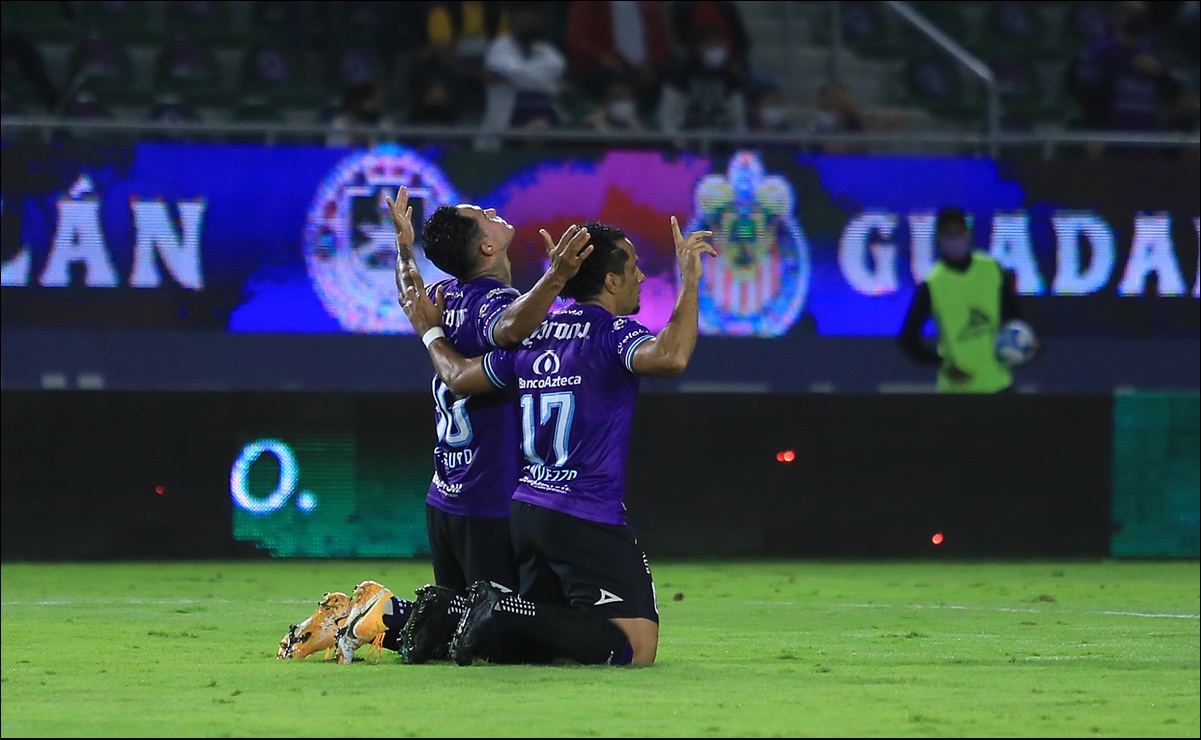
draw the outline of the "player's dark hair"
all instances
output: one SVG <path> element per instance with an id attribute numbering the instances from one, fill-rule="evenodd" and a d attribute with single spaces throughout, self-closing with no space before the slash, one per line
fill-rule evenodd
<path id="1" fill-rule="evenodd" d="M 617 244 L 627 237 L 623 230 L 617 227 L 597 221 L 592 221 L 584 224 L 589 234 L 589 244 L 593 244 L 593 252 L 583 261 L 579 270 L 566 284 L 561 293 L 563 297 L 580 301 L 588 300 L 600 295 L 604 287 L 606 275 L 610 273 L 623 274 L 629 254 Z"/>
<path id="2" fill-rule="evenodd" d="M 423 250 L 427 258 L 439 269 L 456 278 L 464 278 L 475 268 L 477 259 L 474 249 L 483 237 L 483 230 L 476 220 L 459 213 L 456 206 L 445 205 L 440 207 L 423 223 L 421 241 Z"/>
<path id="3" fill-rule="evenodd" d="M 965 212 L 961 209 L 957 207 L 945 207 L 938 211 L 936 218 L 936 233 L 941 231 L 945 228 L 951 226 L 961 226 L 965 229 L 969 228 Z"/>

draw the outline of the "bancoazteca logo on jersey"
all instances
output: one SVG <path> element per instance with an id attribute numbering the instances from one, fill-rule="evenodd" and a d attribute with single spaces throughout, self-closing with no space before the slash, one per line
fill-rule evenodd
<path id="1" fill-rule="evenodd" d="M 400 184 L 407 186 L 415 230 L 420 241 L 420 225 L 437 207 L 459 203 L 456 191 L 439 168 L 412 151 L 396 145 L 383 145 L 350 156 L 340 162 L 320 184 L 309 209 L 304 232 L 304 253 L 309 276 L 322 303 L 344 330 L 357 333 L 413 333 L 399 303 L 395 278 L 395 234 L 385 197 L 395 197 Z M 413 251 L 426 284 L 447 276 L 425 259 L 418 242 Z"/>
<path id="2" fill-rule="evenodd" d="M 712 174 L 701 178 L 694 191 L 694 215 L 685 233 L 711 229 L 719 256 L 705 267 L 700 287 L 699 328 L 702 334 L 781 336 L 798 320 L 805 303 L 811 274 L 809 245 L 795 216 L 796 194 L 785 178 L 766 174 L 757 152 L 740 151 L 731 156 L 726 175 Z"/>

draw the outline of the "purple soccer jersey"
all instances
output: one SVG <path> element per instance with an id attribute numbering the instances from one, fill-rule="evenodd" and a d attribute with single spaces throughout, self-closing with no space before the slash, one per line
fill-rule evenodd
<path id="1" fill-rule="evenodd" d="M 516 395 L 521 424 L 521 450 L 525 461 L 512 498 L 592 521 L 622 525 L 627 524 L 624 504 L 626 463 L 639 378 L 632 370 L 632 358 L 636 347 L 653 336 L 645 326 L 629 317 L 616 317 L 600 306 L 575 304 L 552 313 L 519 349 L 490 351 L 484 358 L 483 368 L 494 385 Z"/>
<path id="2" fill-rule="evenodd" d="M 436 411 L 437 441 L 434 450 L 434 473 L 426 501 L 429 505 L 452 515 L 487 517 L 508 517 L 511 497 L 520 471 L 519 430 L 515 407 L 507 392 L 457 398 L 436 374 L 431 382 Z M 445 286 L 445 308 L 443 324 L 447 337 L 462 355 L 477 358 L 495 347 L 492 332 L 498 318 L 519 295 L 517 290 L 491 278 L 480 278 L 464 283 L 451 279 L 428 285 L 429 296 L 435 296 L 438 286 Z"/>

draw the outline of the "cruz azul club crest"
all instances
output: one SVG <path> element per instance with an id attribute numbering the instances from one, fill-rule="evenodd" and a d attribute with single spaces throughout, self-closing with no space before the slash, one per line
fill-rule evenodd
<path id="1" fill-rule="evenodd" d="M 413 252 L 427 284 L 447 276 L 427 261 L 420 248 L 420 227 L 426 217 L 440 206 L 458 204 L 458 197 L 442 171 L 412 151 L 395 145 L 383 145 L 346 157 L 321 183 L 307 213 L 303 246 L 307 270 L 315 290 L 326 310 L 336 319 L 344 330 L 359 333 L 412 333 L 412 329 L 399 304 L 395 276 L 395 234 L 385 197 L 394 197 L 400 185 L 406 185 L 413 210 L 412 218 L 418 241 Z"/>
<path id="2" fill-rule="evenodd" d="M 782 176 L 766 175 L 758 154 L 741 150 L 732 156 L 725 175 L 712 174 L 701 178 L 694 191 L 694 216 L 685 233 L 697 230 L 711 230 L 718 257 L 706 265 L 700 286 L 699 307 L 699 329 L 702 334 L 780 336 L 788 331 L 802 312 L 810 280 L 810 250 L 795 215 L 796 196 L 791 186 Z"/>

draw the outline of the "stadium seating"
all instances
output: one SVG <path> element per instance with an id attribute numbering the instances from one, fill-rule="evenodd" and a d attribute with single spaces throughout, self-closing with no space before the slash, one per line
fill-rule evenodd
<path id="1" fill-rule="evenodd" d="M 282 108 L 309 108 L 315 110 L 327 104 L 330 94 L 321 83 L 319 75 L 314 74 L 305 55 L 285 44 L 267 42 L 254 45 L 244 54 L 237 87 L 240 97 L 260 99 L 271 105 Z"/>
<path id="2" fill-rule="evenodd" d="M 131 55 L 123 43 L 113 37 L 92 33 L 80 39 L 72 51 L 68 65 L 68 86 L 84 86 L 107 106 L 135 105 L 146 102 L 147 92 L 139 83 Z"/>
<path id="3" fill-rule="evenodd" d="M 84 30 L 83 14 L 74 10 L 73 4 L 57 2 L 10 2 L 0 3 L 0 17 L 6 30 L 15 30 L 26 34 L 43 44 L 59 43 L 73 45 L 83 36 Z"/>
<path id="4" fill-rule="evenodd" d="M 93 94 L 85 90 L 79 92 L 68 101 L 65 107 L 65 112 L 68 117 L 79 119 L 111 119 L 113 114 L 107 105 Z"/>
<path id="5" fill-rule="evenodd" d="M 147 112 L 146 119 L 153 122 L 166 124 L 197 123 L 204 121 L 200 111 L 179 95 L 163 94 L 155 98 Z M 198 140 L 192 132 L 180 130 L 176 127 L 169 126 L 163 130 L 149 135 L 143 135 L 144 140 L 183 142 Z"/>
<path id="6" fill-rule="evenodd" d="M 167 31 L 171 37 L 188 36 L 210 47 L 231 48 L 243 45 L 247 37 L 247 30 L 243 21 L 234 10 L 234 3 L 208 0 L 190 0 L 186 2 L 169 2 L 166 9 Z"/>
<path id="7" fill-rule="evenodd" d="M 838 4 L 839 16 L 838 21 L 842 44 L 855 53 L 870 58 L 890 58 L 905 52 L 905 41 L 891 15 L 879 3 L 868 0 L 848 0 Z M 814 20 L 811 26 L 814 41 L 820 44 L 832 44 L 832 5 L 828 3 L 818 3 L 823 7 L 814 11 Z"/>
<path id="8" fill-rule="evenodd" d="M 158 45 L 166 32 L 166 23 L 161 14 L 165 4 L 131 0 L 127 1 L 107 0 L 78 3 L 82 10 L 82 20 L 85 31 L 93 35 L 106 37 L 124 45 Z"/>
<path id="9" fill-rule="evenodd" d="M 1047 100 L 1042 79 L 1035 63 L 1018 53 L 999 52 L 996 56 L 990 57 L 988 62 L 995 76 L 1006 128 L 1028 130 L 1043 122 L 1063 119 L 1064 105 L 1058 100 Z"/>
<path id="10" fill-rule="evenodd" d="M 981 106 L 983 98 L 979 90 L 979 84 L 976 80 L 966 81 L 964 71 L 941 50 L 928 50 L 910 56 L 905 62 L 903 79 L 908 102 L 926 108 L 936 115 L 959 121 L 981 121 Z"/>
<path id="11" fill-rule="evenodd" d="M 299 3 L 277 0 L 135 2 L 87 0 L 82 2 L 4 2 L 0 6 L 5 27 L 28 34 L 37 44 L 52 78 L 64 90 L 82 86 L 116 115 L 142 115 L 164 96 L 178 95 L 190 105 L 232 120 L 243 102 L 275 106 L 284 119 L 321 121 L 348 82 L 371 78 L 385 88 L 389 118 L 404 119 L 413 56 L 425 31 L 417 10 L 426 4 L 333 0 Z M 976 127 L 984 118 L 985 90 L 975 75 L 884 3 L 872 0 L 790 3 L 764 0 L 737 4 L 751 34 L 754 74 L 781 83 L 795 125 L 816 112 L 816 89 L 834 69 L 865 109 L 907 108 L 909 124 L 946 130 Z M 1064 77 L 1074 56 L 1107 29 L 1113 0 L 960 0 L 914 0 L 910 6 L 995 70 L 1008 127 L 1070 127 L 1073 102 L 1064 92 Z M 6 67 L 2 81 L 6 111 L 46 111 L 24 76 Z M 1173 62 L 1187 74 L 1197 68 L 1196 44 L 1185 44 Z M 566 3 L 548 4 L 547 24 L 556 28 Z M 842 52 L 836 65 L 830 54 L 837 41 Z"/>
<path id="12" fill-rule="evenodd" d="M 983 58 L 996 58 L 1002 56 L 1019 55 L 1029 60 L 1055 57 L 1063 53 L 1054 43 L 1054 37 L 1048 33 L 1045 16 L 1040 11 L 1039 4 L 1014 0 L 1000 0 L 989 5 L 983 19 L 985 30 L 977 34 L 971 45 L 971 49 Z"/>
<path id="13" fill-rule="evenodd" d="M 200 106 L 221 105 L 226 101 L 227 91 L 222 69 L 212 50 L 204 43 L 194 37 L 181 35 L 168 39 L 158 51 L 155 64 L 154 87 L 155 94 L 159 96 L 170 95 L 180 96 L 191 104 Z"/>
<path id="14" fill-rule="evenodd" d="M 1080 0 L 1070 4 L 1062 19 L 1058 34 L 1063 43 L 1077 49 L 1083 47 L 1105 34 L 1108 23 L 1109 3 L 1095 0 Z"/>
<path id="15" fill-rule="evenodd" d="M 369 81 L 374 82 L 382 89 L 388 89 L 391 83 L 390 71 L 383 58 L 373 47 L 363 44 L 349 44 L 328 50 L 322 57 L 323 69 L 326 88 L 331 91 L 337 91 L 350 84 Z"/>

